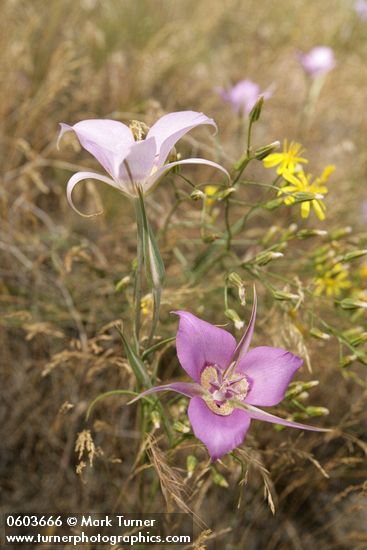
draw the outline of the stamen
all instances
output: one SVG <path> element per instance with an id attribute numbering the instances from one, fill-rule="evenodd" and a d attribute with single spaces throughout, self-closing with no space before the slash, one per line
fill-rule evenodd
<path id="1" fill-rule="evenodd" d="M 224 416 L 230 415 L 233 411 L 235 407 L 230 401 L 236 400 L 241 401 L 246 397 L 249 389 L 249 383 L 245 375 L 234 374 L 226 375 L 218 365 L 208 365 L 203 370 L 201 374 L 201 385 L 207 392 L 205 399 L 206 404 L 211 411 L 219 415 Z"/>

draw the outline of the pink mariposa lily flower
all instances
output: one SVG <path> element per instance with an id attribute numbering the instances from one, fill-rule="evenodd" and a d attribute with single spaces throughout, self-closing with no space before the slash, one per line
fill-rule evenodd
<path id="1" fill-rule="evenodd" d="M 307 53 L 299 53 L 298 56 L 301 63 L 306 73 L 313 79 L 327 74 L 329 72 L 335 67 L 336 63 L 334 54 L 333 50 L 329 47 L 325 46 L 316 46 Z"/>
<path id="2" fill-rule="evenodd" d="M 272 94 L 270 88 L 262 93 L 258 84 L 248 79 L 245 79 L 240 81 L 231 88 L 227 90 L 220 88 L 216 88 L 217 93 L 222 97 L 222 99 L 230 104 L 235 112 L 244 116 L 249 114 L 261 95 L 266 99 L 270 98 Z"/>
<path id="3" fill-rule="evenodd" d="M 176 312 L 180 318 L 179 328 L 176 339 L 177 354 L 182 367 L 192 379 L 194 383 L 180 382 L 155 387 L 145 391 L 135 398 L 133 402 L 148 394 L 161 391 L 170 390 L 183 394 L 191 398 L 188 409 L 188 414 L 195 436 L 205 444 L 213 462 L 241 444 L 250 426 L 251 420 L 260 420 L 295 428 L 316 431 L 328 431 L 322 429 L 282 419 L 257 408 L 257 406 L 273 406 L 279 404 L 283 399 L 288 386 L 294 375 L 303 363 L 302 359 L 283 349 L 265 346 L 257 347 L 249 351 L 256 317 L 256 293 L 254 293 L 254 303 L 251 318 L 247 329 L 238 345 L 232 335 L 225 330 L 210 324 L 185 311 Z"/>
<path id="4" fill-rule="evenodd" d="M 74 131 L 83 147 L 96 158 L 106 171 L 108 175 L 85 171 L 74 174 L 67 183 L 67 197 L 70 204 L 78 213 L 83 215 L 75 206 L 72 200 L 72 192 L 74 188 L 80 181 L 88 179 L 95 179 L 110 185 L 129 197 L 134 198 L 138 196 L 138 188 L 142 190 L 143 194 L 150 192 L 161 177 L 174 166 L 186 164 L 204 164 L 215 168 L 225 173 L 228 178 L 228 173 L 223 167 L 216 163 L 202 158 L 192 158 L 166 163 L 172 149 L 178 140 L 191 130 L 200 125 L 210 125 L 217 129 L 215 122 L 202 113 L 191 111 L 183 111 L 167 114 L 160 118 L 149 130 L 145 139 L 136 142 L 130 128 L 121 122 L 112 120 L 98 119 L 84 120 L 71 126 L 62 122 L 57 144 L 67 131 Z"/>
<path id="5" fill-rule="evenodd" d="M 367 21 L 367 1 L 365 0 L 357 0 L 354 4 L 354 9 L 357 14 L 362 21 Z"/>

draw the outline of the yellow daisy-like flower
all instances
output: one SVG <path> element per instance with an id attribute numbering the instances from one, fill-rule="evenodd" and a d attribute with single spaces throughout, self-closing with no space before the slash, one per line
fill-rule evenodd
<path id="1" fill-rule="evenodd" d="M 218 187 L 213 185 L 208 185 L 204 187 L 205 197 L 205 201 L 207 205 L 207 206 L 211 206 L 214 204 L 215 200 L 216 199 L 212 198 L 216 193 L 218 191 Z"/>
<path id="2" fill-rule="evenodd" d="M 297 175 L 287 172 L 283 174 L 283 176 L 287 183 L 279 190 L 278 195 L 279 196 L 283 194 L 287 195 L 284 200 L 285 204 L 289 205 L 295 203 L 295 197 L 291 195 L 297 193 L 310 193 L 315 195 L 315 198 L 309 201 L 305 201 L 301 203 L 301 215 L 304 219 L 308 217 L 312 206 L 316 214 L 320 220 L 324 220 L 326 207 L 322 199 L 324 195 L 328 193 L 328 190 L 325 183 L 336 167 L 329 165 L 324 170 L 321 176 L 312 181 L 312 174 L 307 174 L 302 170 L 297 173 Z"/>
<path id="3" fill-rule="evenodd" d="M 359 273 L 361 278 L 365 280 L 367 279 L 367 264 L 365 264 L 360 268 Z"/>
<path id="4" fill-rule="evenodd" d="M 277 169 L 277 174 L 282 175 L 286 172 L 291 173 L 295 173 L 298 169 L 300 164 L 305 164 L 309 161 L 301 156 L 300 156 L 303 152 L 301 144 L 292 141 L 288 146 L 288 141 L 285 139 L 282 153 L 273 153 L 267 156 L 263 161 L 265 168 L 271 168 L 279 165 Z"/>
<path id="5" fill-rule="evenodd" d="M 143 315 L 146 316 L 151 315 L 153 310 L 153 305 L 154 303 L 152 294 L 146 294 L 141 300 L 141 310 Z"/>
<path id="6" fill-rule="evenodd" d="M 351 282 L 347 280 L 349 276 L 349 272 L 347 268 L 341 263 L 336 263 L 331 269 L 326 271 L 321 275 L 314 280 L 315 286 L 314 294 L 318 296 L 324 294 L 328 297 L 339 296 L 342 291 L 351 287 Z"/>

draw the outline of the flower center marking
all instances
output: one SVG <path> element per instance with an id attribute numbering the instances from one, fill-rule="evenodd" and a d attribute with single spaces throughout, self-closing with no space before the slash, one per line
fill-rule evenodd
<path id="1" fill-rule="evenodd" d="M 242 401 L 247 395 L 249 388 L 249 382 L 244 374 L 233 373 L 228 376 L 224 376 L 223 370 L 216 364 L 207 366 L 202 370 L 200 382 L 202 387 L 207 391 L 209 395 L 204 397 L 206 404 L 211 411 L 219 415 L 224 416 L 230 415 L 236 407 L 228 401 L 233 400 Z"/>

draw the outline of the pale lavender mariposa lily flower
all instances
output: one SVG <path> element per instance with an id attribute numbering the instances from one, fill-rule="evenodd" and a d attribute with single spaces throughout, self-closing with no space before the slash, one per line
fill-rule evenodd
<path id="1" fill-rule="evenodd" d="M 270 88 L 262 93 L 260 91 L 260 86 L 256 83 L 248 79 L 243 79 L 228 90 L 221 88 L 216 88 L 217 93 L 221 96 L 223 100 L 231 104 L 232 107 L 236 114 L 247 115 L 249 114 L 260 96 L 263 95 L 265 100 L 266 99 L 270 98 L 272 94 Z"/>
<path id="2" fill-rule="evenodd" d="M 83 147 L 96 158 L 106 171 L 109 176 L 88 171 L 75 173 L 70 179 L 67 185 L 67 197 L 71 206 L 79 213 L 72 201 L 72 191 L 79 182 L 88 179 L 95 179 L 110 185 L 129 197 L 138 197 L 138 187 L 145 194 L 151 191 L 161 176 L 174 166 L 186 164 L 205 164 L 224 172 L 228 178 L 228 172 L 217 163 L 202 158 L 192 158 L 166 163 L 172 149 L 178 140 L 191 130 L 200 125 L 210 125 L 217 129 L 215 122 L 202 113 L 191 111 L 183 111 L 167 114 L 160 118 L 149 130 L 145 139 L 136 142 L 130 128 L 121 122 L 112 120 L 98 119 L 85 120 L 72 125 L 61 123 L 61 129 L 58 139 L 58 145 L 65 132 L 74 131 Z"/>
<path id="3" fill-rule="evenodd" d="M 317 46 L 312 49 L 307 53 L 299 53 L 298 56 L 301 63 L 306 73 L 312 78 L 314 78 L 325 75 L 329 72 L 335 67 L 336 63 L 334 53 L 332 49 L 326 46 Z"/>
<path id="4" fill-rule="evenodd" d="M 148 389 L 131 402 L 155 392 L 169 390 L 175 391 L 191 398 L 188 409 L 188 414 L 195 436 L 205 444 L 213 462 L 241 444 L 249 428 L 252 419 L 313 431 L 328 431 L 322 429 L 286 420 L 273 415 L 257 408 L 257 406 L 274 406 L 282 401 L 290 381 L 303 362 L 299 357 L 283 349 L 265 346 L 257 347 L 249 351 L 256 317 L 256 293 L 254 293 L 254 303 L 251 318 L 247 329 L 238 345 L 232 335 L 225 330 L 210 324 L 185 311 L 176 312 L 180 318 L 179 328 L 176 339 L 177 354 L 181 365 L 194 382 L 177 382 Z"/>
<path id="5" fill-rule="evenodd" d="M 354 9 L 357 14 L 361 20 L 366 21 L 367 21 L 367 1 L 365 0 L 357 0 L 354 4 Z"/>

